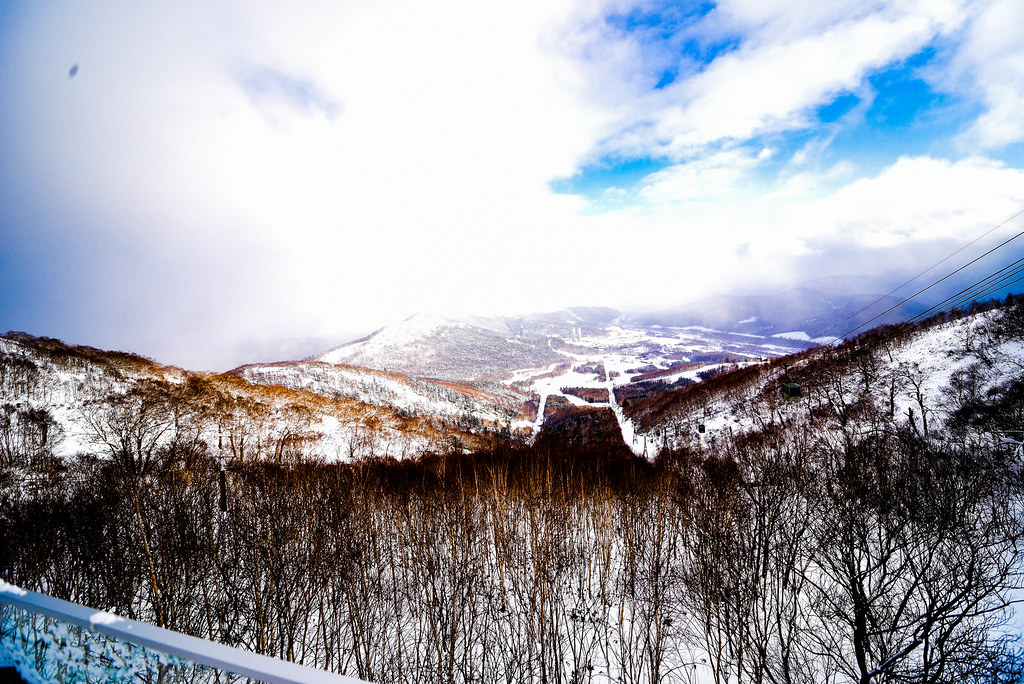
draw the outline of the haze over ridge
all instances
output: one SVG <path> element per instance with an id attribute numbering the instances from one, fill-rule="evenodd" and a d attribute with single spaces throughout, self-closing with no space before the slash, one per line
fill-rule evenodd
<path id="1" fill-rule="evenodd" d="M 349 5 L 185 2 L 171 6 L 39 3 L 0 8 L 0 244 L 0 327 L 132 351 L 190 368 L 227 369 L 283 338 L 308 339 L 285 353 L 363 334 L 418 311 L 489 315 L 591 304 L 626 310 L 662 309 L 722 292 L 778 289 L 820 275 L 861 275 L 886 286 L 901 282 L 1024 208 L 1023 42 L 1024 8 L 1011 0 L 946 0 L 935 2 L 746 3 L 734 0 L 698 5 L 564 1 L 500 7 L 456 1 L 420 7 L 410 3 L 358 3 Z M 975 255 L 1023 228 L 1018 218 L 976 245 Z"/>

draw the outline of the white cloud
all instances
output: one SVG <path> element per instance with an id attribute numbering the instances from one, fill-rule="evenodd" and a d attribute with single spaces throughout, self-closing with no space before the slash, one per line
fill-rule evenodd
<path id="1" fill-rule="evenodd" d="M 136 349 L 165 360 L 194 363 L 168 352 L 209 340 L 224 344 L 251 336 L 362 331 L 421 309 L 463 312 L 552 308 L 575 303 L 665 305 L 744 281 L 777 278 L 798 255 L 833 254 L 840 244 L 864 249 L 970 237 L 962 233 L 1002 217 L 1021 196 L 1021 172 L 981 158 L 954 161 L 909 157 L 858 183 L 853 165 L 836 159 L 817 172 L 816 160 L 831 138 L 819 133 L 776 179 L 760 177 L 775 152 L 749 144 L 748 137 L 809 125 L 811 109 L 842 91 L 861 88 L 866 75 L 956 31 L 964 19 L 959 2 L 783 3 L 730 0 L 686 30 L 709 42 L 737 36 L 739 46 L 702 69 L 681 62 L 678 82 L 660 91 L 651 90 L 676 48 L 646 45 L 615 33 L 602 19 L 617 2 L 423 3 L 404 2 L 190 2 L 168 4 L 97 2 L 75 5 L 37 3 L 0 50 L 0 170 L 5 176 L 0 199 L 31 219 L 23 229 L 66 251 L 66 306 L 111 337 L 82 342 Z M 632 207 L 588 217 L 584 199 L 553 194 L 547 184 L 608 151 L 670 155 L 675 164 L 643 180 L 639 192 L 606 192 L 606 203 L 631 199 Z M 999 80 L 1015 83 L 1017 47 L 1003 40 L 978 82 L 993 104 L 975 132 L 993 143 L 1018 135 L 1008 117 L 1017 95 L 998 96 Z M 983 40 L 1013 6 L 992 1 L 970 33 L 969 66 L 981 69 Z"/>
<path id="2" fill-rule="evenodd" d="M 792 197 L 804 202 L 807 198 L 820 196 L 836 184 L 854 177 L 856 169 L 851 162 L 844 160 L 838 162 L 827 168 L 811 170 L 800 170 L 794 173 L 788 173 L 780 176 L 774 189 L 768 195 L 776 197 Z M 799 168 L 797 164 L 790 163 L 787 167 Z"/>
<path id="3" fill-rule="evenodd" d="M 900 158 L 876 177 L 857 180 L 829 196 L 797 207 L 791 213 L 795 224 L 804 226 L 808 238 L 839 241 L 850 247 L 882 247 L 905 246 L 937 240 L 968 241 L 1020 210 L 1024 203 L 1024 172 L 986 158 L 976 157 L 955 162 L 927 157 Z"/>
<path id="4" fill-rule="evenodd" d="M 939 37 L 951 35 L 967 18 L 961 1 L 919 2 L 832 3 L 810 2 L 791 3 L 723 2 L 703 21 L 704 27 L 738 39 L 738 47 L 722 54 L 698 73 L 683 73 L 683 77 L 662 90 L 653 91 L 647 63 L 635 56 L 640 50 L 633 36 L 616 36 L 607 30 L 594 32 L 594 42 L 587 42 L 585 52 L 593 65 L 592 79 L 603 87 L 605 97 L 617 103 L 618 131 L 609 137 L 603 150 L 625 154 L 666 156 L 679 161 L 700 153 L 709 144 L 727 140 L 744 141 L 759 135 L 793 130 L 813 125 L 812 108 L 827 103 L 841 92 L 859 90 L 868 74 L 914 54 Z"/>
<path id="5" fill-rule="evenodd" d="M 263 331 L 268 310 L 278 325 L 350 330 L 436 303 L 490 307 L 522 299 L 521 268 L 544 242 L 562 246 L 558 233 L 572 230 L 580 200 L 550 195 L 548 180 L 571 173 L 594 135 L 546 50 L 547 31 L 571 9 L 548 1 L 499 6 L 457 1 L 438 6 L 409 3 L 183 3 L 155 6 L 92 3 L 72 8 L 41 6 L 29 14 L 8 54 L 0 116 L 6 129 L 7 166 L 34 203 L 68 215 L 63 244 L 89 241 L 121 246 L 130 255 L 120 270 L 161 258 L 178 261 L 179 268 L 165 268 L 152 295 L 155 309 L 187 298 L 195 319 L 233 329 L 240 335 Z M 131 293 L 107 301 L 122 311 L 138 302 Z M 500 284 L 489 296 L 479 283 L 490 278 Z M 81 64 L 75 80 L 66 79 L 69 64 Z M 254 89 L 253 74 L 273 77 Z"/>
<path id="6" fill-rule="evenodd" d="M 923 157 L 901 158 L 872 177 L 856 178 L 848 164 L 840 163 L 823 174 L 835 181 L 849 177 L 848 183 L 824 195 L 818 177 L 793 177 L 767 191 L 733 184 L 734 192 L 721 202 L 679 202 L 669 193 L 659 198 L 667 201 L 603 215 L 592 224 L 605 241 L 628 239 L 636 252 L 631 264 L 642 274 L 643 298 L 635 291 L 621 294 L 648 306 L 668 306 L 716 292 L 739 288 L 760 290 L 822 275 L 909 276 L 952 251 L 950 246 L 967 243 L 1024 207 L 1024 172 L 982 157 L 956 161 Z M 993 234 L 992 239 L 1004 238 L 1024 227 L 1024 219 L 1017 219 Z M 666 181 L 661 173 L 649 176 L 650 188 Z"/>
<path id="7" fill-rule="evenodd" d="M 959 95 L 965 92 L 976 93 L 986 109 L 964 134 L 962 142 L 966 149 L 994 149 L 1024 140 L 1024 117 L 1020 116 L 1024 108 L 1024 47 L 1020 27 L 1024 26 L 1024 5 L 1016 0 L 994 0 L 979 3 L 964 37 L 963 46 L 954 63 L 959 77 L 945 84 Z"/>
<path id="8" fill-rule="evenodd" d="M 687 163 L 674 165 L 646 177 L 638 194 L 646 204 L 661 205 L 682 202 L 718 202 L 741 193 L 744 181 L 748 180 L 752 170 L 772 156 L 770 150 L 764 149 L 755 154 L 745 149 L 733 149 L 715 153 Z"/>

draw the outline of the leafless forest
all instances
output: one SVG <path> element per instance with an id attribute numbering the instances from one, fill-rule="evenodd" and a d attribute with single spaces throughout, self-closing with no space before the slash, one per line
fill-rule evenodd
<path id="1" fill-rule="evenodd" d="M 3 485 L 0 509 L 0 575 L 9 582 L 181 631 L 377 682 L 1010 682 L 1024 676 L 1013 603 L 1020 596 L 1024 482 L 1013 450 L 990 435 L 1024 424 L 1024 382 L 1017 380 L 980 392 L 984 358 L 947 391 L 944 424 L 925 424 L 930 406 L 908 417 L 890 409 L 878 360 L 885 347 L 864 337 L 860 346 L 819 362 L 819 388 L 798 408 L 773 410 L 758 430 L 665 450 L 651 463 L 637 459 L 612 437 L 579 443 L 554 430 L 528 445 L 496 435 L 473 453 L 440 453 L 402 461 L 374 458 L 328 463 L 294 439 L 257 455 L 239 447 L 226 477 L 226 511 L 221 512 L 217 454 L 228 447 L 207 437 L 214 416 L 146 381 L 83 409 L 93 421 L 96 449 L 69 459 L 51 457 L 48 417 L 7 409 L 0 433 Z M 21 371 L 6 363 L 5 398 Z M 1006 325 L 992 334 L 1021 334 Z"/>

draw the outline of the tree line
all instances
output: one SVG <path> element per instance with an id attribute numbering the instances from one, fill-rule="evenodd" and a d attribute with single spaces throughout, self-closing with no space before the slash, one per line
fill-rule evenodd
<path id="1" fill-rule="evenodd" d="M 219 512 L 216 462 L 202 441 L 173 440 L 140 459 L 134 445 L 51 463 L 49 476 L 33 489 L 6 486 L 0 511 L 0 571 L 5 580 L 76 602 L 255 651 L 375 681 L 867 682 L 1017 681 L 1024 662 L 1005 625 L 1019 583 L 1022 519 L 1020 470 L 1010 451 L 925 437 L 880 413 L 877 432 L 839 432 L 776 426 L 701 449 L 666 450 L 651 464 L 607 441 L 574 446 L 544 435 L 533 446 L 501 441 L 472 454 L 441 454 L 403 461 L 316 462 L 297 451 L 277 460 L 251 461 L 227 475 L 227 512 Z"/>
<path id="2" fill-rule="evenodd" d="M 927 400 L 914 409 L 915 369 L 887 367 L 890 337 L 884 330 L 842 348 L 815 368 L 808 398 L 797 407 L 776 404 L 746 386 L 758 369 L 718 375 L 686 400 L 697 407 L 714 387 L 739 402 L 760 401 L 755 429 L 711 439 L 672 440 L 652 462 L 635 458 L 611 432 L 570 440 L 571 429 L 545 430 L 532 445 L 494 435 L 465 454 L 459 448 L 405 460 L 376 457 L 327 461 L 300 435 L 268 441 L 246 411 L 221 407 L 215 439 L 194 412 L 205 386 L 183 384 L 170 401 L 159 384 L 105 397 L 91 407 L 92 450 L 54 459 L 38 427 L 24 428 L 34 456 L 0 465 L 0 577 L 18 585 L 179 631 L 376 682 L 751 682 L 755 683 L 1014 682 L 1024 677 L 1024 660 L 1013 610 L 1023 581 L 1024 485 L 1018 453 L 995 436 L 1019 429 L 1024 413 L 1024 380 L 1019 372 L 993 380 L 992 370 L 1020 362 L 986 341 L 1021 339 L 1024 316 L 1015 313 L 969 333 L 956 353 L 973 360 L 950 378 L 941 415 Z M 220 509 L 218 478 L 222 454 L 231 454 L 225 512 Z M 681 409 L 678 401 L 663 408 L 663 417 Z M 890 391 L 903 393 L 899 411 Z M 30 427 L 47 421 L 21 416 Z"/>

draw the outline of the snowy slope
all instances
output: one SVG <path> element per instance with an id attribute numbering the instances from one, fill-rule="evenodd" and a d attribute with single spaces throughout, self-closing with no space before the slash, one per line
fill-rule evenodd
<path id="1" fill-rule="evenodd" d="M 398 324 L 382 328 L 368 337 L 315 356 L 312 360 L 338 364 L 355 365 L 421 377 L 430 377 L 451 380 L 474 380 L 523 368 L 542 365 L 556 359 L 546 339 L 535 334 L 526 337 L 512 331 L 507 325 L 496 319 L 449 319 L 427 315 L 416 315 Z"/>
<path id="2" fill-rule="evenodd" d="M 825 346 L 790 361 L 788 371 L 780 364 L 763 364 L 756 377 L 709 396 L 699 394 L 699 388 L 685 388 L 651 398 L 631 412 L 633 419 L 644 425 L 639 431 L 651 444 L 679 447 L 758 429 L 774 421 L 805 421 L 813 410 L 817 416 L 838 414 L 845 408 L 866 401 L 915 429 L 941 429 L 957 405 L 950 401 L 953 383 L 967 372 L 977 373 L 979 385 L 975 390 L 982 397 L 992 388 L 1024 375 L 1024 344 L 1019 340 L 995 340 L 983 333 L 994 317 L 1001 315 L 998 310 L 933 325 L 899 337 L 886 336 L 870 355 L 862 355 L 857 362 L 844 361 L 843 350 Z M 805 398 L 795 404 L 782 401 L 779 391 L 780 381 L 787 377 L 801 386 Z M 696 428 L 701 422 L 707 429 L 702 435 Z"/>
<path id="3" fill-rule="evenodd" d="M 179 368 L 163 366 L 133 355 L 104 352 L 86 347 L 78 347 L 73 354 L 59 341 L 14 334 L 0 337 L 0 403 L 8 420 L 16 420 L 19 413 L 31 410 L 44 411 L 51 417 L 56 427 L 54 431 L 55 451 L 60 456 L 90 450 L 93 440 L 82 416 L 85 404 L 109 393 L 122 392 L 139 379 L 159 380 L 179 385 L 187 374 Z"/>
<path id="4" fill-rule="evenodd" d="M 194 373 L 162 365 L 136 356 L 66 345 L 58 341 L 21 335 L 0 337 L 0 454 L 13 454 L 16 461 L 44 448 L 58 457 L 82 452 L 105 453 L 111 449 L 100 432 L 111 429 L 113 423 L 132 418 L 125 411 L 150 411 L 151 419 L 171 421 L 166 429 L 155 425 L 156 449 L 166 447 L 185 429 L 213 452 L 230 447 L 236 456 L 262 458 L 300 447 L 309 455 L 330 459 L 372 456 L 410 456 L 447 447 L 452 437 L 467 444 L 473 440 L 467 425 L 441 423 L 400 410 L 404 402 L 366 402 L 346 396 L 322 396 L 304 390 L 298 382 L 294 388 L 251 383 L 237 376 Z M 449 402 L 451 414 L 456 406 L 471 407 L 471 402 L 457 391 L 437 388 L 438 403 Z M 512 398 L 503 397 L 492 402 L 505 408 L 515 405 Z"/>
<path id="5" fill-rule="evenodd" d="M 430 416 L 457 419 L 471 416 L 476 420 L 492 426 L 508 424 L 521 416 L 527 396 L 522 392 L 498 384 L 487 390 L 434 380 L 413 378 L 399 374 L 359 367 L 318 362 L 287 363 L 244 366 L 231 372 L 253 384 L 275 385 L 308 391 L 326 397 L 346 397 L 370 405 L 390 407 L 406 416 Z"/>
<path id="6" fill-rule="evenodd" d="M 662 373 L 648 382 L 672 383 L 684 378 L 696 382 L 701 371 L 731 363 L 746 363 L 797 352 L 812 344 L 805 335 L 790 339 L 724 331 L 697 326 L 673 328 L 657 325 L 645 327 L 628 324 L 612 309 L 576 309 L 522 317 L 454 319 L 419 314 L 356 342 L 329 351 L 314 357 L 321 362 L 290 367 L 280 364 L 243 367 L 238 373 L 251 381 L 306 389 L 328 397 L 333 393 L 372 403 L 381 403 L 422 415 L 449 416 L 467 407 L 463 398 L 454 402 L 436 396 L 416 378 L 431 377 L 467 382 L 487 376 L 493 388 L 503 384 L 504 390 L 492 390 L 492 396 L 470 402 L 469 408 L 489 423 L 497 415 L 511 418 L 514 430 L 536 435 L 544 423 L 544 410 L 550 396 L 560 397 L 574 405 L 609 406 L 614 410 L 626 443 L 638 454 L 646 453 L 646 436 L 638 435 L 616 400 L 615 388 L 657 371 Z M 607 389 L 608 402 L 590 402 L 566 392 L 562 388 Z M 530 395 L 537 397 L 536 413 L 517 410 Z M 366 368 L 356 370 L 351 364 L 388 372 L 368 378 Z M 329 364 L 343 364 L 331 372 Z"/>
<path id="7" fill-rule="evenodd" d="M 517 317 L 455 319 L 419 314 L 397 324 L 385 327 L 364 339 L 316 355 L 312 360 L 392 371 L 412 376 L 467 381 L 485 378 L 507 380 L 519 371 L 541 368 L 560 361 L 559 352 L 568 350 L 589 354 L 618 354 L 632 359 L 627 363 L 639 366 L 655 363 L 665 367 L 674 362 L 687 361 L 694 352 L 725 352 L 748 358 L 783 355 L 804 349 L 813 344 L 807 335 L 792 334 L 795 339 L 775 338 L 755 334 L 731 332 L 696 326 L 676 327 L 638 325 L 624 322 L 610 310 L 573 310 Z"/>

